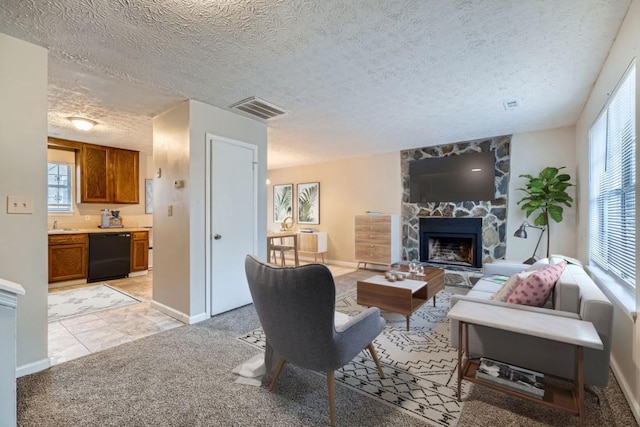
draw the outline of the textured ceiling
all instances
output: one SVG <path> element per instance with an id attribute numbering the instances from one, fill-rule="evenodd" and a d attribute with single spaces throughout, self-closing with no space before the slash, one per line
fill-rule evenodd
<path id="1" fill-rule="evenodd" d="M 2 0 L 0 11 L 0 32 L 49 48 L 49 133 L 60 137 L 151 151 L 152 137 L 151 118 L 189 97 L 224 108 L 243 98 L 256 95 L 292 113 L 268 123 L 269 169 L 355 156 L 574 124 L 602 65 L 631 0 L 404 0 L 341 0 Z M 89 134 L 71 129 L 66 116 L 84 115 L 100 122 Z M 514 111 L 505 111 L 502 102 L 517 99 L 522 105 Z"/>

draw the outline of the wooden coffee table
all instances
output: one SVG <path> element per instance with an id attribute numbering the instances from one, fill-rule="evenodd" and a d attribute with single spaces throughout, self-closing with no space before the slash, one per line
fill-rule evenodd
<path id="1" fill-rule="evenodd" d="M 444 270 L 435 268 L 425 268 L 424 276 L 410 275 L 403 281 L 390 282 L 382 274 L 357 282 L 357 304 L 370 307 L 375 306 L 381 309 L 405 315 L 407 330 L 409 330 L 411 315 L 431 298 L 435 307 L 435 295 L 444 288 Z"/>

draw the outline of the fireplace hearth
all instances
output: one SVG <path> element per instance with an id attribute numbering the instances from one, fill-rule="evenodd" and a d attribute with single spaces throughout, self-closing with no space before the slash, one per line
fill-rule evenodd
<path id="1" fill-rule="evenodd" d="M 432 263 L 480 268 L 482 264 L 482 218 L 444 218 L 424 217 L 419 220 L 420 262 Z"/>

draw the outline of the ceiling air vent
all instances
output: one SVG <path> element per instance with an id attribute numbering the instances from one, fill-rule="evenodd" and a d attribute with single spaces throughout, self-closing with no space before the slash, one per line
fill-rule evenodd
<path id="1" fill-rule="evenodd" d="M 288 113 L 281 108 L 257 97 L 250 97 L 233 104 L 228 107 L 232 110 L 238 110 L 244 113 L 258 118 L 262 120 L 268 120 L 282 116 Z"/>

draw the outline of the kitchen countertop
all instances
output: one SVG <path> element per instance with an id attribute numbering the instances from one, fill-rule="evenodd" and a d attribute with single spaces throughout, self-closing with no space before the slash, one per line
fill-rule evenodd
<path id="1" fill-rule="evenodd" d="M 55 230 L 49 229 L 48 231 L 48 235 L 67 234 L 74 234 L 97 233 L 129 232 L 142 231 L 149 231 L 149 227 L 134 227 L 112 228 L 96 228 L 66 228 L 60 228 Z"/>

